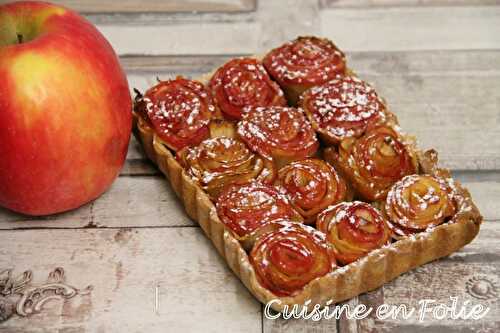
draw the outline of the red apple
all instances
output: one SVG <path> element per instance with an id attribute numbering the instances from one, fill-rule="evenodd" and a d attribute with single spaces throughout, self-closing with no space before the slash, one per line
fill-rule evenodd
<path id="1" fill-rule="evenodd" d="M 73 209 L 94 199 L 104 192 L 117 176 L 124 162 L 131 131 L 131 99 L 127 81 L 118 59 L 109 43 L 91 23 L 71 10 L 47 3 L 37 2 L 17 2 L 0 6 L 0 205 L 15 211 L 32 215 L 46 215 Z"/>

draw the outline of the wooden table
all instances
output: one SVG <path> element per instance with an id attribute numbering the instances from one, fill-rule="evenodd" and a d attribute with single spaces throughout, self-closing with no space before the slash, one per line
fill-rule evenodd
<path id="1" fill-rule="evenodd" d="M 235 55 L 259 53 L 298 35 L 317 34 L 331 38 L 347 53 L 350 64 L 363 78 L 373 83 L 399 116 L 403 129 L 418 136 L 421 147 L 437 147 L 443 165 L 452 169 L 455 176 L 468 187 L 486 220 L 477 239 L 458 253 L 410 272 L 377 290 L 353 299 L 348 303 L 375 306 L 382 303 L 417 305 L 419 300 L 429 298 L 450 305 L 450 296 L 491 307 L 489 314 L 479 321 L 425 319 L 422 323 L 416 318 L 379 321 L 373 316 L 360 320 L 324 320 L 320 322 L 297 320 L 271 320 L 264 318 L 262 307 L 230 271 L 196 224 L 187 217 L 166 181 L 146 159 L 136 141 L 132 140 L 126 165 L 111 189 L 99 199 L 73 212 L 40 219 L 25 217 L 0 209 L 0 269 L 13 268 L 15 274 L 32 269 L 34 283 L 44 283 L 48 273 L 58 266 L 65 269 L 67 284 L 80 288 L 93 285 L 89 295 L 79 295 L 65 302 L 55 301 L 47 303 L 42 312 L 28 318 L 14 317 L 0 325 L 0 332 L 220 332 L 336 332 L 421 331 L 500 332 L 500 8 L 498 0 L 337 0 L 310 1 L 246 0 L 147 0 L 101 1 L 65 0 L 58 1 L 81 11 L 106 35 L 120 56 L 131 86 L 143 90 L 154 83 L 157 76 L 163 79 L 180 74 L 195 77 L 216 67 Z"/>

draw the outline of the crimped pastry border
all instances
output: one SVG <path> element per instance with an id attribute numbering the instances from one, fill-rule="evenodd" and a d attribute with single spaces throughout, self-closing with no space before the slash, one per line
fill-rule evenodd
<path id="1" fill-rule="evenodd" d="M 175 193 L 182 201 L 188 216 L 198 223 L 232 270 L 255 297 L 264 304 L 276 299 L 271 306 L 274 310 L 282 312 L 286 306 L 300 305 L 309 300 L 311 305 L 336 303 L 350 299 L 360 294 L 376 289 L 406 272 L 424 264 L 453 253 L 472 241 L 478 233 L 482 218 L 469 193 L 459 182 L 454 181 L 458 195 L 461 200 L 461 207 L 450 222 L 440 225 L 429 231 L 409 236 L 374 251 L 355 262 L 337 269 L 322 277 L 313 280 L 296 295 L 288 297 L 278 297 L 262 286 L 257 280 L 254 270 L 242 245 L 232 233 L 228 231 L 218 217 L 215 206 L 207 194 L 183 169 L 174 156 L 152 129 L 139 115 L 133 112 L 133 128 L 135 136 L 141 143 L 148 158 L 153 161 L 170 182 Z M 417 150 L 419 165 L 422 172 L 433 175 L 450 177 L 450 171 L 437 167 L 437 153 L 433 150 L 422 152 Z M 214 72 L 202 76 L 197 79 L 205 84 Z M 397 119 L 395 115 L 387 111 L 389 115 Z M 412 142 L 412 137 L 407 137 Z"/>

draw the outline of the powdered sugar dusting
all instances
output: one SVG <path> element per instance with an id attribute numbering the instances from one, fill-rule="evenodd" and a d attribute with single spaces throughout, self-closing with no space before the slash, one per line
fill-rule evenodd
<path id="1" fill-rule="evenodd" d="M 375 122 L 381 122 L 385 119 L 384 105 L 372 87 L 365 82 L 355 77 L 349 76 L 344 77 L 339 77 L 321 86 L 314 87 L 303 96 L 304 104 L 307 113 L 314 125 L 338 139 L 354 136 L 358 136 L 363 133 L 368 125 Z"/>
<path id="2" fill-rule="evenodd" d="M 201 184 L 204 188 L 209 189 L 216 187 L 223 187 L 226 181 L 233 181 L 235 176 L 239 176 L 239 181 L 250 180 L 260 177 L 262 173 L 267 170 L 261 158 L 251 152 L 242 142 L 232 138 L 226 137 L 216 137 L 216 138 L 204 140 L 199 146 L 193 147 L 182 153 L 181 157 L 184 161 L 191 176 Z"/>
<path id="3" fill-rule="evenodd" d="M 330 41 L 312 37 L 301 37 L 297 39 L 286 43 L 280 47 L 272 51 L 265 57 L 264 62 L 265 66 L 274 78 L 279 82 L 285 82 L 302 84 L 303 83 L 320 83 L 325 82 L 333 78 L 338 74 L 343 74 L 345 67 L 345 55 L 339 50 Z"/>
<path id="4" fill-rule="evenodd" d="M 231 118 L 240 119 L 244 108 L 250 106 L 256 106 L 285 105 L 284 95 L 278 84 L 272 81 L 262 65 L 257 59 L 251 58 L 237 58 L 230 61 L 216 71 L 210 82 L 210 87 L 222 111 Z"/>
<path id="5" fill-rule="evenodd" d="M 179 140 L 183 140 L 188 141 L 197 138 L 197 133 L 202 129 L 207 127 L 215 111 L 215 107 L 212 102 L 203 85 L 197 81 L 187 80 L 182 78 L 178 78 L 174 80 L 163 81 L 146 92 L 144 99 L 147 116 L 153 124 L 157 133 L 165 140 L 170 143 L 173 140 L 171 136 L 175 137 Z"/>
<path id="6" fill-rule="evenodd" d="M 243 115 L 243 120 L 238 123 L 237 132 L 250 147 L 264 156 L 271 156 L 274 150 L 286 151 L 288 153 L 295 152 L 301 154 L 305 157 L 315 152 L 319 143 L 311 126 L 300 109 L 285 107 L 259 107 L 251 109 Z"/>
<path id="7" fill-rule="evenodd" d="M 445 218 L 455 213 L 454 202 L 451 191 L 445 180 L 428 175 L 411 175 L 405 177 L 393 186 L 388 194 L 386 202 L 385 209 L 389 216 L 392 223 L 391 225 L 398 234 L 404 235 L 409 234 L 402 229 L 406 228 L 412 228 L 416 231 L 433 227 L 443 222 Z"/>

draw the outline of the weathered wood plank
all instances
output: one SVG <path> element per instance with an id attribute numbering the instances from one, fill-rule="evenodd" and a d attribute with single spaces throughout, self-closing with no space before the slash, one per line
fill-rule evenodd
<path id="1" fill-rule="evenodd" d="M 482 223 L 480 231 L 478 235 L 471 243 L 467 245 L 456 254 L 452 254 L 451 258 L 465 256 L 465 254 L 470 255 L 467 260 L 480 262 L 481 261 L 491 261 L 500 262 L 500 242 L 497 241 L 500 237 L 500 220 L 496 221 L 487 221 Z M 484 257 L 480 256 L 484 253 Z"/>
<path id="2" fill-rule="evenodd" d="M 347 60 L 350 67 L 360 74 L 367 75 L 409 75 L 413 74 L 433 76 L 440 74 L 444 76 L 476 75 L 481 76 L 499 75 L 500 71 L 500 50 L 425 50 L 423 51 L 371 51 L 363 52 L 351 51 L 347 52 Z M 151 74 L 162 73 L 171 73 L 175 75 L 186 73 L 207 73 L 234 57 L 246 55 L 242 53 L 238 55 L 182 55 L 138 56 L 122 56 L 120 60 L 125 70 L 130 73 L 147 73 Z"/>
<path id="3" fill-rule="evenodd" d="M 204 73 L 209 72 L 221 65 L 227 61 L 239 55 L 192 55 L 172 56 L 165 55 L 161 56 L 150 56 L 146 57 L 136 56 L 129 57 L 125 56 L 120 57 L 121 64 L 127 73 L 148 73 L 154 75 L 157 73 L 167 73 L 172 76 L 179 75 L 187 75 L 191 73 Z"/>
<path id="4" fill-rule="evenodd" d="M 498 169 L 500 165 L 500 132 L 498 131 L 500 94 L 494 88 L 500 81 L 500 59 L 498 51 L 477 51 L 453 52 L 431 51 L 433 52 L 353 53 L 351 64 L 361 77 L 373 83 L 381 95 L 386 98 L 392 110 L 399 116 L 403 129 L 409 133 L 416 135 L 423 147 L 434 147 L 438 149 L 444 166 L 454 169 Z"/>
<path id="5" fill-rule="evenodd" d="M 498 49 L 500 42 L 496 37 L 500 32 L 500 27 L 497 23 L 500 16 L 500 8 L 493 6 L 469 6 L 362 8 L 340 8 L 319 10 L 318 1 L 294 1 L 285 2 L 272 1 L 262 2 L 255 14 L 229 23 L 215 17 L 192 18 L 188 20 L 183 19 L 174 24 L 162 18 L 153 26 L 138 22 L 132 26 L 129 19 L 125 21 L 118 15 L 114 24 L 111 16 L 106 21 L 96 20 L 98 27 L 110 41 L 119 54 L 146 54 L 150 55 L 173 54 L 190 54 L 259 53 L 299 34 L 320 34 L 333 38 L 341 48 L 347 51 L 453 49 Z"/>
<path id="6" fill-rule="evenodd" d="M 150 161 L 143 156 L 143 157 L 135 159 L 127 159 L 121 171 L 120 176 L 138 176 L 159 175 L 159 170 Z"/>
<path id="7" fill-rule="evenodd" d="M 319 7 L 317 0 L 289 0 L 285 2 L 276 0 L 267 0 L 260 3 L 256 12 L 251 12 L 234 15 L 230 14 L 225 15 L 217 13 L 198 16 L 172 15 L 137 15 L 130 17 L 122 15 L 104 16 L 89 16 L 114 47 L 118 54 L 145 54 L 149 55 L 176 54 L 238 54 L 245 53 L 252 54 L 260 52 L 295 37 L 299 34 L 318 34 L 320 26 L 317 19 Z"/>
<path id="8" fill-rule="evenodd" d="M 93 226 L 92 219 L 92 202 L 77 209 L 65 213 L 57 214 L 45 217 L 33 217 L 20 214 L 11 211 L 4 208 L 0 207 L 0 230 L 7 229 L 20 229 L 24 228 L 28 229 L 35 228 L 44 228 L 55 227 L 64 228 Z"/>
<path id="9" fill-rule="evenodd" d="M 184 212 L 184 208 L 173 192 L 167 181 L 162 177 L 120 177 L 113 186 L 110 191 L 94 202 L 93 209 L 93 224 L 111 227 L 134 226 L 139 226 L 143 227 L 152 226 L 166 226 L 170 227 L 181 226 L 193 226 L 194 222 L 190 220 Z"/>
<path id="10" fill-rule="evenodd" d="M 310 0 L 306 1 L 290 0 L 286 2 L 266 0 L 259 4 L 257 12 L 242 16 L 235 20 L 216 14 L 186 17 L 173 14 L 151 16 L 137 15 L 132 17 L 120 15 L 90 16 L 109 40 L 119 54 L 196 54 L 253 53 L 265 50 L 299 34 L 320 34 L 333 38 L 344 50 L 414 50 L 437 49 L 497 49 L 500 43 L 496 37 L 500 28 L 498 23 L 500 8 L 493 6 L 467 6 L 363 8 L 337 8 L 320 10 L 318 1 Z M 79 0 L 65 0 L 75 3 L 87 3 Z M 170 2 L 162 1 L 162 6 L 170 6 Z M 250 0 L 241 0 L 235 4 L 244 3 Z M 175 1 L 173 6 L 185 2 Z M 191 6 L 192 2 L 187 2 L 185 6 Z M 123 6 L 121 2 L 115 6 Z M 137 0 L 126 0 L 132 2 Z"/>
<path id="11" fill-rule="evenodd" d="M 378 319 L 374 313 L 365 319 L 359 320 L 347 320 L 344 316 L 339 323 L 340 332 L 364 332 L 368 331 L 387 332 L 397 329 L 406 332 L 419 332 L 424 329 L 431 332 L 457 332 L 498 331 L 500 327 L 500 262 L 498 237 L 500 237 L 500 223 L 484 223 L 478 238 L 468 245 L 461 251 L 448 257 L 420 267 L 404 275 L 372 292 L 361 295 L 346 304 L 353 306 L 359 303 L 375 309 L 382 303 L 396 305 L 405 304 L 410 308 L 416 308 L 414 315 L 405 320 L 400 316 L 396 319 L 389 318 L 384 320 Z M 473 320 L 452 319 L 448 316 L 442 320 L 432 317 L 432 313 L 428 313 L 422 322 L 418 319 L 420 307 L 419 301 L 426 299 L 435 300 L 434 306 L 440 303 L 451 306 L 450 296 L 457 297 L 459 307 L 469 300 L 467 308 L 469 312 L 472 305 L 480 304 L 491 309 L 483 319 Z"/>
<path id="12" fill-rule="evenodd" d="M 149 55 L 182 54 L 237 54 L 246 53 L 253 54 L 261 52 L 302 34 L 316 34 L 320 33 L 319 10 L 319 4 L 317 0 L 267 0 L 259 3 L 255 11 L 251 11 L 236 13 L 204 13 L 200 14 L 184 13 L 161 14 L 147 13 L 136 15 L 121 14 L 111 15 L 86 15 L 98 27 L 111 42 L 118 54 L 145 54 Z"/>
<path id="13" fill-rule="evenodd" d="M 438 6 L 483 6 L 496 5 L 500 4 L 500 1 L 496 0 L 359 0 L 355 1 L 345 0 L 320 0 L 321 8 L 352 8 L 367 7 L 374 8 L 372 7 L 415 6 L 429 6 L 433 7 Z"/>
<path id="14" fill-rule="evenodd" d="M 153 163 L 146 158 L 142 148 L 134 136 L 132 136 L 130 141 L 129 148 L 127 154 L 127 158 L 123 167 L 120 173 L 121 176 L 153 175 L 159 175 L 159 170 L 155 167 Z"/>
<path id="15" fill-rule="evenodd" d="M 316 0 L 264 0 L 259 2 L 258 10 L 256 19 L 260 27 L 260 38 L 257 53 L 264 53 L 271 49 L 280 45 L 285 41 L 293 39 L 301 35 L 318 35 L 321 31 L 319 7 L 319 2 Z"/>
<path id="16" fill-rule="evenodd" d="M 424 51 L 420 52 L 360 52 L 348 53 L 350 65 L 361 77 L 374 84 L 380 94 L 386 98 L 392 110 L 399 116 L 403 129 L 409 133 L 416 135 L 422 147 L 432 147 L 439 150 L 443 166 L 459 170 L 487 170 L 500 169 L 500 140 L 499 119 L 500 92 L 496 88 L 500 82 L 500 51 Z M 144 90 L 156 83 L 156 75 L 163 79 L 181 74 L 194 77 L 210 71 L 226 61 L 228 56 L 208 56 L 196 57 L 192 56 L 187 58 L 180 57 L 126 58 L 122 60 L 129 74 L 130 86 Z"/>
<path id="17" fill-rule="evenodd" d="M 231 272 L 199 228 L 168 228 L 170 229 L 68 230 L 1 231 L 2 245 L 0 249 L 0 269 L 13 268 L 17 274 L 28 269 L 33 270 L 35 283 L 43 283 L 48 273 L 56 267 L 64 267 L 68 284 L 80 288 L 93 285 L 93 291 L 88 296 L 78 296 L 66 302 L 56 301 L 49 302 L 43 312 L 28 318 L 12 318 L 0 326 L 1 332 L 145 332 L 189 332 L 193 331 L 214 332 L 226 331 L 261 332 L 260 305 Z M 155 287 L 159 290 L 159 308 L 155 311 Z"/>
<path id="18" fill-rule="evenodd" d="M 355 8 L 339 8 L 322 10 L 320 15 L 321 23 L 321 33 L 335 40 L 341 48 L 350 51 L 368 51 L 383 50 L 387 51 L 404 50 L 483 49 L 499 49 L 500 41 L 497 37 L 500 33 L 500 7 L 493 7 L 408 7 L 359 9 Z"/>
<path id="19" fill-rule="evenodd" d="M 472 75 L 483 76 L 498 75 L 500 71 L 500 50 L 465 50 L 450 50 L 396 51 L 387 51 L 347 52 L 347 60 L 349 65 L 357 72 L 364 75 L 410 75 L 414 74 L 432 76 L 439 74 L 446 76 L 451 76 Z"/>
<path id="20" fill-rule="evenodd" d="M 105 194 L 93 202 L 73 211 L 48 217 L 39 218 L 29 217 L 10 212 L 4 209 L 0 209 L 0 229 L 31 228 L 81 228 L 106 227 L 110 228 L 123 227 L 140 227 L 157 226 L 161 227 L 194 226 L 194 222 L 187 217 L 181 204 L 164 178 L 160 176 L 146 177 L 119 177 Z"/>
<path id="21" fill-rule="evenodd" d="M 159 13 L 172 12 L 232 12 L 251 11 L 256 9 L 256 0 L 171 0 L 167 1 L 157 0 L 124 0 L 120 1 L 106 0 L 54 0 L 53 2 L 73 9 L 83 13 L 118 13 L 116 12 L 126 13 L 161 12 Z"/>
<path id="22" fill-rule="evenodd" d="M 328 320 L 316 321 L 300 319 L 288 319 L 286 320 L 281 317 L 277 319 L 268 319 L 263 316 L 263 333 L 285 333 L 289 332 L 298 333 L 334 333 L 338 332 L 337 327 L 336 319 Z"/>
<path id="23" fill-rule="evenodd" d="M 399 117 L 401 126 L 406 132 L 416 136 L 420 147 L 425 148 L 435 148 L 439 153 L 441 165 L 452 169 L 463 170 L 483 170 L 500 169 L 500 131 L 496 125 L 495 114 L 498 109 L 493 105 L 484 105 L 481 109 L 481 115 L 472 115 L 471 110 L 477 111 L 479 109 L 458 104 L 448 105 L 436 104 L 432 103 L 406 104 L 392 104 L 392 109 Z M 486 123 L 488 118 L 490 122 Z"/>
<path id="24" fill-rule="evenodd" d="M 471 193 L 472 197 L 474 201 L 478 207 L 481 213 L 486 220 L 499 220 L 500 216 L 499 215 L 500 211 L 499 207 L 500 191 L 500 180 L 497 179 L 496 181 L 487 182 L 467 181 L 462 182 Z"/>
<path id="25" fill-rule="evenodd" d="M 258 49 L 260 32 L 260 26 L 255 21 L 233 22 L 204 22 L 196 19 L 194 22 L 187 22 L 179 24 L 160 23 L 156 25 L 139 25 L 135 26 L 119 24 L 98 24 L 97 27 L 111 43 L 118 54 L 123 55 L 156 55 L 169 54 L 173 55 L 188 54 L 230 54 L 255 53 Z"/>
<path id="26" fill-rule="evenodd" d="M 115 24 L 110 16 L 106 22 L 96 21 L 98 27 L 113 45 L 118 54 L 152 55 L 213 54 L 225 54 L 260 53 L 300 34 L 319 34 L 333 38 L 341 48 L 347 51 L 447 50 L 464 49 L 499 49 L 500 41 L 496 37 L 500 32 L 500 7 L 487 6 L 371 8 L 367 9 L 351 8 L 319 9 L 316 1 L 283 3 L 274 1 L 265 1 L 259 8 L 256 14 L 229 22 L 215 18 L 192 18 L 188 20 L 181 20 L 174 24 L 168 21 L 160 20 L 153 25 L 146 25 L 141 21 L 134 25 L 117 17 Z M 295 25 L 288 24 L 292 20 Z"/>

